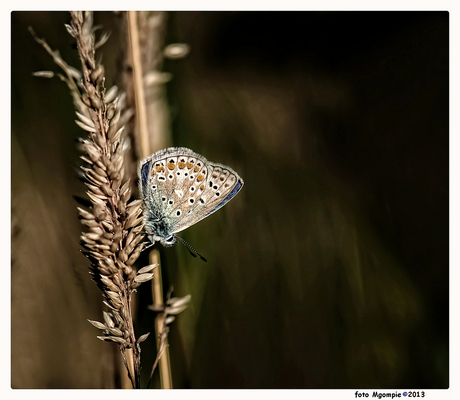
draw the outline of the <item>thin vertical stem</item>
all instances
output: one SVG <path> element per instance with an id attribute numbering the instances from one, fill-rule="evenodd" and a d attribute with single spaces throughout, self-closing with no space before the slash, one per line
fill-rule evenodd
<path id="1" fill-rule="evenodd" d="M 159 313 L 156 319 L 157 345 L 158 351 L 162 351 L 159 361 L 159 365 L 161 385 L 162 389 L 172 389 L 172 381 L 170 365 L 169 350 L 167 335 L 161 347 L 160 344 L 160 336 L 164 328 L 165 317 L 163 313 Z M 163 306 L 163 293 L 161 273 L 161 269 L 157 267 L 152 283 L 152 289 L 154 296 L 154 306 Z M 160 265 L 160 258 L 158 250 L 153 250 L 150 254 L 150 263 Z"/>
<path id="2" fill-rule="evenodd" d="M 140 389 L 140 355 L 138 345 L 137 347 L 137 343 L 132 350 L 132 365 L 134 372 L 134 389 Z M 136 343 L 136 338 L 134 333 L 133 318 L 132 303 L 132 299 L 130 295 L 128 298 L 129 320 L 131 336 L 131 342 Z"/>
<path id="3" fill-rule="evenodd" d="M 125 376 L 124 375 L 124 380 L 122 383 L 122 388 L 128 389 L 129 388 L 134 388 L 135 384 L 135 381 L 133 377 L 134 372 L 132 368 L 133 368 L 133 364 L 132 351 L 129 349 L 124 349 L 126 350 L 121 352 L 121 353 L 124 365 L 126 369 L 127 374 L 126 375 L 128 379 L 127 381 Z"/>
<path id="4" fill-rule="evenodd" d="M 139 139 L 140 153 L 142 157 L 147 157 L 151 152 L 145 98 L 143 79 L 143 72 L 140 47 L 139 44 L 139 36 L 137 20 L 137 13 L 134 11 L 128 11 L 128 22 L 133 73 L 134 93 L 136 109 L 137 129 L 137 135 Z M 153 292 L 155 305 L 163 305 L 163 294 L 161 276 L 161 266 L 159 262 L 158 250 L 154 250 L 150 255 L 151 259 L 155 259 L 152 263 L 158 263 L 153 280 Z M 172 383 L 170 367 L 168 346 L 165 346 L 165 350 L 160 358 L 160 371 L 161 387 L 167 389 L 172 388 Z M 156 319 L 156 332 L 157 339 L 162 331 L 164 323 L 163 318 L 160 314 Z M 162 350 L 158 347 L 158 351 Z"/>
<path id="5" fill-rule="evenodd" d="M 136 109 L 137 130 L 140 143 L 140 149 L 141 157 L 147 157 L 150 153 L 150 145 L 148 129 L 148 123 L 146 109 L 144 88 L 143 81 L 143 72 L 141 56 L 141 52 L 139 46 L 139 37 L 136 11 L 128 11 L 128 21 L 129 31 L 133 73 L 134 89 L 134 93 Z"/>

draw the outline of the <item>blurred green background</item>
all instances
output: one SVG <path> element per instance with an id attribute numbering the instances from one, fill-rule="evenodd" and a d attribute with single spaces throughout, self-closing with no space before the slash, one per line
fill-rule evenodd
<path id="1" fill-rule="evenodd" d="M 167 87 L 173 137 L 171 145 L 190 147 L 210 160 L 232 166 L 246 182 L 241 194 L 221 210 L 181 235 L 209 260 L 205 263 L 190 256 L 183 245 L 162 250 L 164 287 L 174 286 L 174 296 L 192 295 L 192 304 L 172 323 L 169 337 L 173 383 L 175 388 L 447 388 L 449 384 L 449 258 L 448 254 L 449 134 L 449 14 L 445 12 L 170 12 L 167 24 L 167 43 L 186 42 L 192 47 L 186 59 L 165 62 L 164 69 L 174 75 Z M 102 320 L 101 295 L 89 276 L 87 260 L 79 253 L 79 225 L 73 196 L 85 193 L 73 169 L 80 164 L 74 138 L 85 135 L 76 124 L 71 97 L 63 82 L 32 77 L 34 70 L 59 70 L 27 31 L 29 25 L 72 65 L 79 67 L 78 55 L 63 25 L 71 19 L 66 12 L 13 12 L 12 17 L 12 141 L 12 312 L 11 384 L 13 388 L 82 388 L 119 387 L 118 348 L 95 339 L 99 332 L 85 320 Z M 113 34 L 101 50 L 109 85 L 116 84 L 115 66 L 120 65 L 121 13 L 95 13 L 95 21 Z M 136 333 L 153 331 L 153 314 L 146 308 L 152 301 L 148 286 L 140 291 Z M 155 355 L 153 335 L 142 347 L 144 386 Z"/>

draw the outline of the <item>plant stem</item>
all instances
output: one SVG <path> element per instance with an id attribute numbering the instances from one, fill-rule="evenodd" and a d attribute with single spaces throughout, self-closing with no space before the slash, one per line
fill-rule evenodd
<path id="1" fill-rule="evenodd" d="M 169 348 L 167 336 L 162 341 L 159 336 L 162 335 L 165 327 L 165 317 L 163 313 L 160 313 L 156 318 L 157 345 L 158 353 L 163 352 L 162 353 L 159 359 L 159 363 L 161 386 L 164 389 L 173 389 L 170 365 Z M 154 296 L 154 305 L 159 306 L 163 306 L 163 294 L 161 274 L 160 263 L 160 259 L 158 250 L 153 250 L 150 254 L 150 263 L 154 264 L 158 263 L 159 266 L 157 267 L 156 272 L 152 281 L 152 289 Z"/>
<path id="2" fill-rule="evenodd" d="M 135 11 L 128 11 L 128 22 L 133 73 L 135 105 L 136 105 L 136 117 L 139 141 L 140 141 L 140 151 L 142 159 L 150 154 L 150 146 L 148 130 L 148 125 L 146 112 L 145 97 L 143 81 L 143 72 L 141 56 L 141 52 L 139 46 L 139 37 L 137 23 L 137 16 Z"/>
<path id="3" fill-rule="evenodd" d="M 140 353 L 137 344 L 132 347 L 132 363 L 134 378 L 134 389 L 140 389 Z M 129 320 L 131 336 L 131 343 L 136 343 L 136 339 L 134 331 L 133 320 L 132 304 L 132 300 L 131 295 L 128 294 L 129 314 L 130 312 Z"/>
<path id="4" fill-rule="evenodd" d="M 131 53 L 133 73 L 133 84 L 136 109 L 137 131 L 137 136 L 139 139 L 140 151 L 141 157 L 146 157 L 151 154 L 150 138 L 148 126 L 143 77 L 143 72 L 140 47 L 139 44 L 139 36 L 137 20 L 137 13 L 134 11 L 128 11 L 128 25 Z M 160 371 L 161 387 L 165 389 L 172 389 L 172 383 L 169 358 L 169 350 L 166 342 L 163 350 L 159 345 L 159 336 L 162 332 L 164 324 L 163 317 L 159 314 L 156 318 L 156 331 L 158 352 L 164 352 L 160 357 Z M 163 305 L 163 294 L 161 276 L 161 266 L 158 251 L 155 250 L 149 254 L 154 263 L 158 263 L 153 279 L 152 286 L 155 305 Z M 155 132 L 156 135 L 164 135 L 164 132 Z"/>

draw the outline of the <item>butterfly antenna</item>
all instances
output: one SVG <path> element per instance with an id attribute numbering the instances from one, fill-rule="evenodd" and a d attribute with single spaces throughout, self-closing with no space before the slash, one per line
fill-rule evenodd
<path id="1" fill-rule="evenodd" d="M 198 256 L 205 262 L 207 262 L 207 259 L 206 259 L 202 256 L 187 242 L 182 238 L 178 236 L 174 236 L 178 239 L 185 245 L 190 254 L 194 257 Z"/>

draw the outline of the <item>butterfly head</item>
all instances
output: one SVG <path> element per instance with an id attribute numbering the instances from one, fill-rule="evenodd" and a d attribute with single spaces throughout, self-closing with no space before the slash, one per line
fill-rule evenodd
<path id="1" fill-rule="evenodd" d="M 152 243 L 159 242 L 165 247 L 169 247 L 173 246 L 177 244 L 177 239 L 175 234 L 170 234 L 170 228 L 167 222 L 164 218 L 156 219 L 158 218 L 152 218 L 149 214 L 144 221 L 145 229 L 148 238 Z"/>
<path id="2" fill-rule="evenodd" d="M 173 234 L 166 238 L 163 238 L 159 240 L 162 245 L 166 247 L 170 247 L 176 245 L 177 243 L 177 239 L 175 235 Z"/>

